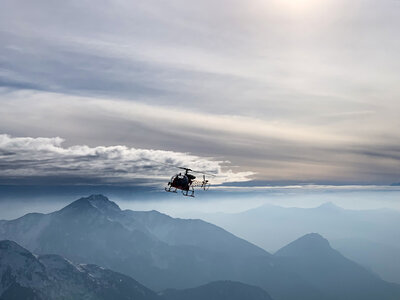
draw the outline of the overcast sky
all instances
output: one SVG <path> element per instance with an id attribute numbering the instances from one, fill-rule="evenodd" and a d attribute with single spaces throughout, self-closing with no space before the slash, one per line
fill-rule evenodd
<path id="1" fill-rule="evenodd" d="M 204 169 L 219 175 L 217 182 L 256 180 L 270 182 L 389 184 L 400 181 L 400 38 L 400 0 L 242 0 L 98 1 L 2 0 L 0 7 L 0 184 L 36 182 L 78 183 L 139 184 L 168 177 L 176 171 L 154 162 L 169 163 Z"/>

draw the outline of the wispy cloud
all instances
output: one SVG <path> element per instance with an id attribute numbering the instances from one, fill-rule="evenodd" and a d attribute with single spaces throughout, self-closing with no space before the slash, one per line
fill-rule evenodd
<path id="1" fill-rule="evenodd" d="M 104 98 L 76 96 L 54 93 L 30 91 L 5 92 L 0 95 L 1 102 L 0 113 L 3 117 L 0 121 L 0 125 L 4 132 L 15 136 L 48 137 L 61 136 L 66 138 L 66 145 L 71 146 L 78 144 L 87 145 L 95 149 L 98 145 L 123 145 L 136 148 L 169 150 L 175 152 L 195 153 L 198 157 L 215 157 L 216 160 L 233 162 L 230 168 L 236 172 L 255 172 L 258 179 L 273 181 L 323 182 L 376 183 L 391 183 L 397 181 L 400 159 L 399 138 L 394 131 L 386 132 L 377 129 L 374 122 L 364 124 L 362 128 L 348 128 L 348 124 L 342 125 L 329 123 L 318 126 L 302 125 L 285 120 L 280 122 L 245 116 L 200 112 L 196 112 L 191 109 L 151 104 L 135 101 L 126 101 L 113 98 Z"/>

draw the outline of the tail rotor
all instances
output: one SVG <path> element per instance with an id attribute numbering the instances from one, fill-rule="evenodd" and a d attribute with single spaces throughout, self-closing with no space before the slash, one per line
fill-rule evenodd
<path id="1" fill-rule="evenodd" d="M 210 181 L 206 180 L 205 174 L 203 174 L 203 179 L 202 183 L 201 188 L 206 191 L 207 190 L 209 189 L 210 185 L 208 182 Z"/>

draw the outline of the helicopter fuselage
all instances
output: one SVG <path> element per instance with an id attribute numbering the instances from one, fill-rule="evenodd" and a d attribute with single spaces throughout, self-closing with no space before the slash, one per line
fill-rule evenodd
<path id="1" fill-rule="evenodd" d="M 208 190 L 209 186 L 208 181 L 205 177 L 205 174 L 203 174 L 203 181 L 197 181 L 195 176 L 189 173 L 191 170 L 193 173 L 193 170 L 186 168 L 180 168 L 185 170 L 184 174 L 180 173 L 173 176 L 169 182 L 167 187 L 165 187 L 165 191 L 168 192 L 177 193 L 177 189 L 181 190 L 184 196 L 194 197 L 194 187 L 199 187 L 204 190 Z"/>
<path id="2" fill-rule="evenodd" d="M 189 190 L 191 185 L 193 181 L 196 177 L 190 174 L 176 174 L 176 175 L 172 177 L 170 182 L 168 184 L 170 187 L 182 190 L 187 191 Z"/>

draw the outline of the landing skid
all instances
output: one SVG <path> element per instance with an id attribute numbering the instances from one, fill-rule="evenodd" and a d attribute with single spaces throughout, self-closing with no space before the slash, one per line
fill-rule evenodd
<path id="1" fill-rule="evenodd" d="M 190 185 L 188 190 L 180 188 L 175 187 L 170 184 L 172 183 L 168 183 L 168 186 L 164 188 L 166 192 L 177 193 L 177 189 L 182 190 L 182 192 L 183 196 L 190 197 L 195 197 L 194 194 L 194 188 L 191 186 Z"/>
<path id="2" fill-rule="evenodd" d="M 194 194 L 195 191 L 194 190 L 193 186 L 190 185 L 188 189 L 186 190 L 182 190 L 182 194 L 185 196 L 190 197 L 195 197 Z"/>
<path id="3" fill-rule="evenodd" d="M 165 187 L 165 190 L 166 192 L 177 193 L 177 189 L 175 187 L 174 191 L 170 186 L 169 188 Z"/>
<path id="4" fill-rule="evenodd" d="M 195 197 L 194 194 L 194 190 L 182 190 L 182 192 L 183 196 L 190 197 Z M 169 187 L 170 188 L 165 187 L 165 191 L 168 192 L 173 193 L 177 193 L 177 188 L 173 188 Z"/>
<path id="5" fill-rule="evenodd" d="M 182 190 L 182 194 L 185 196 L 190 197 L 195 197 L 194 194 L 194 190 L 190 190 L 190 194 L 188 189 L 187 191 Z"/>

